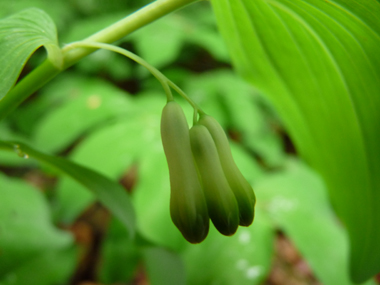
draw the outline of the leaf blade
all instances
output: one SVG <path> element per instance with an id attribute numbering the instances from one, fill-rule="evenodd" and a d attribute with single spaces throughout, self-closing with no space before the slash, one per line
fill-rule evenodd
<path id="1" fill-rule="evenodd" d="M 377 111 L 380 107 L 380 97 L 375 94 L 380 94 L 380 22 L 376 16 L 380 11 L 380 3 L 375 1 L 318 1 L 314 0 L 294 1 L 285 0 L 239 1 L 212 1 L 220 28 L 226 41 L 234 63 L 240 74 L 257 87 L 272 100 L 303 157 L 324 176 L 329 188 L 330 196 L 337 212 L 344 222 L 349 232 L 351 244 L 350 264 L 352 278 L 359 283 L 380 271 L 380 257 L 373 253 L 380 251 L 380 247 L 377 241 L 380 237 L 380 231 L 375 223 L 380 217 L 376 207 L 380 202 L 380 188 L 379 137 L 379 116 Z"/>
<path id="2" fill-rule="evenodd" d="M 58 45 L 57 34 L 55 26 L 52 20 L 46 13 L 39 9 L 35 8 L 30 8 L 0 20 L 0 64 L 2 67 L 0 74 L 1 81 L 0 86 L 0 99 L 2 99 L 12 87 L 16 81 L 25 63 L 35 50 L 41 46 L 45 46 L 48 53 L 48 58 L 56 69 L 61 69 L 63 65 L 63 59 L 61 51 Z"/>
<path id="3" fill-rule="evenodd" d="M 130 237 L 133 237 L 135 233 L 135 215 L 132 204 L 129 197 L 121 186 L 104 176 L 88 168 L 84 167 L 65 159 L 48 155 L 31 148 L 24 144 L 20 143 L 8 142 L 0 141 L 0 148 L 14 151 L 24 158 L 31 157 L 49 165 L 70 176 L 95 194 L 100 201 L 121 221 L 128 230 Z"/>
<path id="4" fill-rule="evenodd" d="M 24 263 L 27 263 L 38 256 L 46 253 L 50 251 L 60 250 L 72 245 L 73 241 L 72 237 L 69 233 L 58 229 L 52 225 L 49 208 L 41 192 L 21 180 L 13 179 L 9 178 L 4 175 L 0 175 L 0 192 L 1 196 L 0 205 L 0 245 L 1 249 L 0 262 L 0 277 L 1 277 L 22 267 Z"/>

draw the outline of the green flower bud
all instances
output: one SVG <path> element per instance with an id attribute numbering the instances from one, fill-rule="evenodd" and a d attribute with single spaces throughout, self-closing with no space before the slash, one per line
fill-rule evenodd
<path id="1" fill-rule="evenodd" d="M 173 222 L 180 231 L 186 240 L 192 243 L 199 243 L 205 239 L 208 233 L 209 227 L 209 217 L 206 203 L 191 150 L 188 125 L 182 109 L 175 101 L 170 101 L 163 109 L 161 121 L 161 133 L 162 141 L 169 169 L 171 193 L 170 200 L 170 213 Z"/>
<path id="2" fill-rule="evenodd" d="M 235 233 L 239 224 L 239 215 L 238 204 L 225 176 L 222 168 L 216 147 L 210 133 L 205 126 L 197 124 L 190 129 L 190 138 L 193 155 L 197 165 L 202 182 L 203 190 L 205 194 L 209 215 L 216 229 L 221 233 L 228 236 Z"/>
<path id="3" fill-rule="evenodd" d="M 254 221 L 254 209 L 256 200 L 254 192 L 251 186 L 244 177 L 236 165 L 232 155 L 227 137 L 223 129 L 218 122 L 212 117 L 208 115 L 201 115 L 199 123 L 207 128 L 211 135 L 216 146 L 224 173 L 231 188 L 234 193 L 239 206 L 240 220 L 240 226 L 248 226 Z"/>

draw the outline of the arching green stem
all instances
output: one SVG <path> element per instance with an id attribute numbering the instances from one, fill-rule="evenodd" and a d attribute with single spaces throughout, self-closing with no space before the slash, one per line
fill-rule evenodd
<path id="1" fill-rule="evenodd" d="M 167 101 L 173 101 L 173 96 L 169 87 L 168 83 L 170 80 L 154 67 L 152 66 L 143 59 L 135 54 L 125 49 L 109 44 L 92 42 L 84 41 L 79 42 L 75 42 L 68 45 L 63 48 L 64 52 L 74 49 L 78 48 L 103 49 L 115 52 L 125 56 L 133 60 L 148 69 L 151 74 L 156 77 L 163 87 L 167 96 Z"/>
<path id="2" fill-rule="evenodd" d="M 193 108 L 197 110 L 201 110 L 200 107 L 187 96 L 182 89 L 179 88 L 176 84 L 171 81 L 168 82 L 168 83 L 170 87 L 171 87 L 180 95 L 187 101 L 190 103 Z"/>
<path id="3" fill-rule="evenodd" d="M 133 60 L 146 68 L 150 71 L 152 75 L 156 77 L 163 87 L 167 96 L 167 101 L 173 101 L 173 96 L 169 87 L 169 86 L 173 88 L 177 93 L 190 103 L 194 110 L 194 123 L 196 123 L 197 117 L 198 112 L 204 113 L 195 102 L 192 101 L 185 93 L 185 92 L 153 66 L 152 66 L 143 59 L 135 54 L 127 50 L 110 44 L 100 43 L 85 41 L 81 41 L 72 43 L 64 47 L 63 51 L 67 52 L 73 49 L 81 48 L 100 49 L 104 49 L 118 53 L 127 57 Z"/>
<path id="4" fill-rule="evenodd" d="M 197 121 L 197 113 L 204 114 L 206 113 L 193 101 L 184 93 L 182 89 L 179 88 L 176 84 L 171 81 L 168 82 L 168 83 L 170 87 L 171 87 L 180 95 L 191 104 L 191 105 L 194 109 L 193 121 L 193 125 L 195 125 Z"/>
<path id="5" fill-rule="evenodd" d="M 8 115 L 21 104 L 24 100 L 51 80 L 61 72 L 74 64 L 84 57 L 95 51 L 97 49 L 83 48 L 77 49 L 68 50 L 63 53 L 64 66 L 62 70 L 56 68 L 47 60 L 31 72 L 25 77 L 14 87 L 10 91 L 4 98 L 0 100 L 0 121 Z M 156 0 L 132 14 L 85 39 L 86 41 L 108 43 L 114 42 L 126 36 L 140 28 L 172 12 L 198 0 Z"/>

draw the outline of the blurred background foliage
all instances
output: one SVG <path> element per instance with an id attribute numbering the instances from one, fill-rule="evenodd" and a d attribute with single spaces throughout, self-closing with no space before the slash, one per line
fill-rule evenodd
<path id="1" fill-rule="evenodd" d="M 286 131 L 269 101 L 236 75 L 231 68 L 226 48 L 217 30 L 210 3 L 203 1 L 170 15 L 137 31 L 117 44 L 138 54 L 176 83 L 208 113 L 216 118 L 229 134 L 234 157 L 243 174 L 253 186 L 257 195 L 255 224 L 247 228 L 240 228 L 233 237 L 223 237 L 212 228 L 206 240 L 198 245 L 188 244 L 172 223 L 169 214 L 169 176 L 160 138 L 160 115 L 166 99 L 160 84 L 142 67 L 119 55 L 106 51 L 98 51 L 63 73 L 25 102 L 0 125 L 1 139 L 22 141 L 44 152 L 66 157 L 120 182 L 132 197 L 137 217 L 138 236 L 132 241 L 122 225 L 109 214 L 86 189 L 68 177 L 62 177 L 53 170 L 30 159 L 22 159 L 11 153 L 0 151 L 0 284 L 41 284 L 130 284 L 224 284 L 350 284 L 347 267 L 348 245 L 346 233 L 331 209 L 323 180 L 299 159 Z M 56 23 L 61 45 L 81 39 L 118 20 L 149 2 L 128 0 L 26 0 L 10 1 L 0 0 L 0 18 L 29 7 L 38 7 L 47 12 Z M 30 59 L 22 75 L 30 71 L 46 57 L 41 48 Z M 178 97 L 190 121 L 192 114 L 191 107 Z M 375 284 L 374 280 L 365 284 Z"/>

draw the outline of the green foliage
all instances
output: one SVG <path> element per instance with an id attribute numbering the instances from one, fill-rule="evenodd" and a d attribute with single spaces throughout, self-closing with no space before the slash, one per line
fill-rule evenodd
<path id="1" fill-rule="evenodd" d="M 342 228 L 341 229 L 330 208 L 322 180 L 318 176 L 303 165 L 298 162 L 292 160 L 288 162 L 285 170 L 266 177 L 257 184 L 256 191 L 259 199 L 263 204 L 267 213 L 277 226 L 281 228 L 292 240 L 305 258 L 314 270 L 319 280 L 324 284 L 349 284 L 347 259 L 348 247 L 347 237 Z M 316 239 L 319 242 L 311 242 Z"/>
<path id="2" fill-rule="evenodd" d="M 29 281 L 35 280 L 38 284 L 51 284 L 63 278 L 67 278 L 73 269 L 72 264 L 76 257 L 72 249 L 69 248 L 73 246 L 73 240 L 70 234 L 55 228 L 50 219 L 50 212 L 48 204 L 42 193 L 21 180 L 8 178 L 0 174 L 0 217 L 1 221 L 0 228 L 0 246 L 1 250 L 0 263 L 0 284 L 26 284 L 21 281 L 26 279 Z M 48 269 L 48 274 L 35 273 L 40 266 Z M 56 258 L 56 264 L 50 262 Z M 27 279 L 27 277 L 31 277 L 34 279 Z"/>
<path id="3" fill-rule="evenodd" d="M 375 1 L 324 1 L 242 1 L 238 2 L 226 0 L 213 2 L 219 25 L 229 47 L 233 61 L 241 75 L 251 82 L 271 99 L 279 113 L 303 157 L 322 174 L 326 181 L 334 207 L 348 229 L 350 238 L 350 272 L 353 279 L 359 283 L 380 271 L 380 228 L 373 224 L 380 219 L 380 213 L 377 208 L 380 202 L 379 181 L 380 159 L 379 130 L 380 84 L 380 61 L 378 48 L 380 44 L 380 23 L 378 19 L 380 4 Z"/>
<path id="4" fill-rule="evenodd" d="M 274 229 L 272 224 L 267 218 L 263 212 L 258 208 L 255 214 L 255 219 L 254 226 L 247 228 L 240 227 L 235 235 L 231 237 L 225 237 L 219 234 L 214 228 L 210 228 L 210 233 L 206 240 L 200 245 L 189 247 L 182 254 L 184 258 L 189 275 L 189 279 L 188 284 L 197 284 L 201 285 L 212 284 L 251 284 L 261 284 L 265 279 L 270 270 L 271 266 L 274 242 Z"/>
<path id="5" fill-rule="evenodd" d="M 125 230 L 123 225 L 117 220 L 112 220 L 105 240 L 103 243 L 101 252 L 102 256 L 101 269 L 99 273 L 99 278 L 103 283 L 108 284 L 116 283 L 121 280 L 132 280 L 138 265 L 141 260 L 141 249 L 136 244 L 134 240 L 130 239 Z"/>
<path id="6" fill-rule="evenodd" d="M 147 271 L 149 278 L 150 284 L 155 285 L 165 284 L 172 285 L 182 285 L 186 284 L 185 274 L 185 270 L 184 265 L 178 254 L 169 251 L 165 249 L 153 247 L 146 247 L 143 252 L 144 261 Z"/>
<path id="7" fill-rule="evenodd" d="M 0 141 L 0 148 L 13 151 L 19 156 L 25 159 L 34 158 L 70 176 L 89 190 L 92 191 L 103 204 L 110 208 L 114 215 L 120 219 L 128 230 L 131 237 L 135 234 L 135 229 L 134 212 L 129 197 L 121 186 L 115 183 L 111 180 L 100 174 L 90 169 L 83 167 L 68 160 L 58 157 L 56 157 L 42 153 L 21 143 L 4 142 Z"/>
<path id="8" fill-rule="evenodd" d="M 0 280 L 1 284 L 8 285 L 39 284 L 44 285 L 58 284 L 62 280 L 68 280 L 71 274 L 73 274 L 75 262 L 77 259 L 77 250 L 74 248 L 67 248 L 69 249 L 53 250 L 47 251 L 36 257 L 26 262 L 25 261 L 16 268 L 9 272 Z"/>
<path id="9" fill-rule="evenodd" d="M 0 48 L 1 52 L 0 61 L 2 68 L 0 72 L 0 78 L 2 78 L 2 83 L 0 86 L 0 98 L 1 100 L 14 84 L 27 60 L 37 48 L 43 45 L 47 51 L 49 59 L 57 69 L 62 67 L 63 61 L 61 51 L 58 44 L 55 26 L 52 20 L 44 11 L 37 9 L 28 9 L 0 20 Z"/>
<path id="10" fill-rule="evenodd" d="M 126 98 L 125 93 L 111 85 L 99 80 L 82 78 L 78 80 L 73 76 L 66 80 L 66 83 L 59 92 L 66 94 L 70 94 L 65 103 L 58 106 L 52 112 L 48 112 L 40 121 L 34 132 L 34 137 L 35 145 L 44 150 L 50 152 L 58 152 L 63 150 L 76 140 L 88 130 L 97 126 L 103 122 L 118 116 L 126 112 L 131 108 L 130 104 Z M 45 96 L 51 96 L 50 93 Z"/>
<path id="11" fill-rule="evenodd" d="M 378 203 L 378 121 L 380 64 L 378 54 L 380 27 L 377 18 L 380 7 L 377 1 L 297 1 L 277 0 L 239 1 L 219 0 L 212 3 L 226 46 L 218 32 L 210 4 L 202 1 L 169 15 L 119 40 L 116 44 L 137 53 L 176 83 L 207 113 L 216 118 L 228 134 L 234 159 L 242 174 L 253 187 L 257 196 L 255 219 L 251 227 L 239 227 L 235 235 L 225 238 L 212 227 L 206 240 L 198 245 L 189 245 L 171 221 L 169 209 L 170 192 L 169 175 L 160 137 L 160 118 L 166 96 L 156 79 L 139 66 L 118 54 L 102 50 L 88 56 L 50 82 L 0 123 L 0 195 L 0 284 L 68 284 L 86 248 L 67 230 L 88 214 L 87 210 L 99 199 L 114 217 L 109 224 L 103 221 L 96 263 L 95 281 L 106 284 L 130 283 L 143 276 L 152 284 L 263 284 L 276 269 L 273 260 L 278 231 L 287 237 L 300 253 L 317 279 L 324 284 L 352 284 L 348 268 L 350 256 L 354 280 L 363 281 L 378 272 L 379 230 L 374 225 L 380 218 L 375 210 Z M 73 1 L 19 0 L 0 2 L 0 58 L 1 67 L 0 95 L 4 96 L 14 84 L 23 68 L 23 74 L 35 68 L 46 56 L 38 47 L 45 46 L 51 61 L 59 67 L 61 58 L 53 19 L 58 28 L 60 45 L 83 39 L 117 21 L 149 1 Z M 37 190 L 24 180 L 37 169 L 52 183 Z M 287 137 L 288 131 L 303 158 L 322 175 L 324 181 L 295 154 Z M 254 87 L 240 79 L 230 69 L 227 48 L 237 69 Z M 192 108 L 173 94 L 184 110 L 188 123 L 192 122 Z M 0 117 L 9 110 L 3 106 L 14 98 L 6 97 L 0 103 Z M 38 89 L 51 78 L 26 87 Z M 49 64 L 48 75 L 58 72 L 57 66 Z M 30 75 L 36 80 L 43 73 L 38 70 Z M 114 181 L 122 182 L 129 193 Z M 63 53 L 64 64 L 70 53 Z M 24 34 L 11 33 L 16 29 Z M 339 214 L 340 222 L 333 210 Z"/>
<path id="12" fill-rule="evenodd" d="M 174 62 L 180 54 L 182 47 L 186 44 L 195 44 L 211 53 L 215 59 L 223 61 L 228 61 L 228 54 L 220 36 L 215 31 L 214 23 L 208 23 L 207 20 L 211 15 L 207 14 L 207 18 L 197 16 L 198 21 L 193 21 L 193 19 L 180 14 L 173 14 L 165 17 L 146 27 L 138 33 L 131 36 L 136 42 L 136 49 L 145 60 L 157 68 L 161 68 Z M 151 49 L 154 45 L 155 49 Z M 204 14 L 204 8 L 202 11 Z"/>

